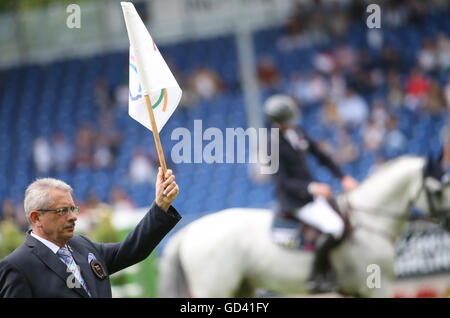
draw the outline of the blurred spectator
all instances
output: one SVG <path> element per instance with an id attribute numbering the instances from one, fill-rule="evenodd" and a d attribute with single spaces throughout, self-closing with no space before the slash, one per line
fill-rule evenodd
<path id="1" fill-rule="evenodd" d="M 348 30 L 350 22 L 351 22 L 346 11 L 339 7 L 339 5 L 337 2 L 327 1 L 323 1 L 323 5 L 327 5 L 328 6 L 326 14 L 328 14 L 324 18 L 329 35 L 333 38 L 340 39 L 344 38 L 346 33 Z M 329 19 L 331 15 L 333 18 Z"/>
<path id="2" fill-rule="evenodd" d="M 433 79 L 432 81 L 431 79 L 429 93 L 427 97 L 426 106 L 428 112 L 433 113 L 431 114 L 441 113 L 441 111 L 445 109 L 446 101 L 445 94 L 440 84 L 437 80 Z"/>
<path id="3" fill-rule="evenodd" d="M 101 113 L 99 120 L 99 128 L 98 137 L 100 140 L 100 146 L 103 143 L 110 153 L 113 161 L 117 158 L 122 141 L 123 137 L 121 132 L 116 126 L 115 120 L 112 112 L 109 111 Z"/>
<path id="4" fill-rule="evenodd" d="M 187 110 L 193 108 L 198 102 L 200 98 L 198 93 L 194 85 L 193 81 L 188 78 L 180 71 L 177 76 L 176 78 L 178 82 L 183 91 L 179 104 L 179 108 L 181 109 L 185 109 Z"/>
<path id="5" fill-rule="evenodd" d="M 408 3 L 409 13 L 408 22 L 419 27 L 423 27 L 426 17 L 429 13 L 429 6 L 428 2 L 419 0 L 409 0 Z"/>
<path id="6" fill-rule="evenodd" d="M 385 8 L 387 8 L 383 12 L 383 23 L 390 27 L 396 28 L 405 25 L 408 19 L 409 15 L 409 10 L 404 0 L 398 0 L 396 1 L 387 1 Z"/>
<path id="7" fill-rule="evenodd" d="M 353 48 L 349 45 L 345 43 L 341 43 L 335 50 L 335 56 L 338 68 L 345 73 L 352 73 L 356 71 L 358 67 L 358 55 Z"/>
<path id="8" fill-rule="evenodd" d="M 429 38 L 425 38 L 424 41 L 423 48 L 419 51 L 417 56 L 419 68 L 420 67 L 424 72 L 429 73 L 433 73 L 437 70 L 438 59 L 436 47 L 433 41 Z"/>
<path id="9" fill-rule="evenodd" d="M 375 72 L 371 73 L 370 71 L 359 69 L 360 70 L 356 70 L 354 74 L 352 74 L 352 87 L 358 94 L 367 95 L 371 94 L 374 91 L 376 83 L 373 81 L 376 79 L 375 76 L 371 76 L 376 73 Z"/>
<path id="10" fill-rule="evenodd" d="M 120 84 L 116 87 L 115 92 L 115 100 L 117 105 L 119 109 L 128 107 L 129 93 L 129 85 L 128 83 L 126 84 Z"/>
<path id="11" fill-rule="evenodd" d="M 307 101 L 313 103 L 323 101 L 327 95 L 329 89 L 328 84 L 323 76 L 318 72 L 314 72 L 310 75 L 308 83 L 308 89 L 309 93 L 307 96 Z"/>
<path id="12" fill-rule="evenodd" d="M 11 199 L 12 198 L 7 197 L 3 199 L 2 205 L 0 213 L 0 221 L 9 220 L 15 222 L 16 214 L 14 205 Z"/>
<path id="13" fill-rule="evenodd" d="M 336 150 L 334 152 L 333 157 L 336 162 L 340 165 L 357 161 L 359 158 L 360 153 L 358 148 L 353 141 L 351 137 L 345 129 L 339 129 L 337 133 L 338 137 Z"/>
<path id="14" fill-rule="evenodd" d="M 447 78 L 447 81 L 444 90 L 444 95 L 445 95 L 447 111 L 450 111 L 450 74 Z"/>
<path id="15" fill-rule="evenodd" d="M 372 153 L 376 152 L 380 149 L 382 145 L 384 140 L 383 140 L 385 132 L 385 128 L 376 123 L 375 119 L 371 118 L 363 130 L 363 145 L 366 152 Z"/>
<path id="16" fill-rule="evenodd" d="M 288 88 L 288 90 L 292 96 L 296 97 L 297 100 L 301 103 L 313 103 L 323 101 L 328 94 L 329 89 L 328 84 L 324 78 L 319 72 L 315 71 L 310 74 L 308 78 L 303 78 L 303 76 L 298 72 L 293 73 L 291 82 Z"/>
<path id="17" fill-rule="evenodd" d="M 322 73 L 327 74 L 327 75 L 331 74 L 336 70 L 337 64 L 336 58 L 333 53 L 333 52 L 327 49 L 323 49 L 313 56 L 313 64 L 316 69 Z"/>
<path id="18" fill-rule="evenodd" d="M 331 75 L 330 82 L 329 80 L 330 86 L 329 97 L 333 99 L 334 100 L 339 100 L 343 98 L 344 98 L 346 91 L 346 85 L 347 87 L 346 81 L 342 74 L 338 72 L 336 72 Z"/>
<path id="19" fill-rule="evenodd" d="M 51 148 L 49 143 L 46 138 L 41 136 L 36 139 L 33 144 L 33 158 L 36 171 L 37 175 L 40 176 L 49 174 L 53 164 L 52 159 Z"/>
<path id="20" fill-rule="evenodd" d="M 365 151 L 371 153 L 377 153 L 381 148 L 383 144 L 386 131 L 386 127 L 389 119 L 389 115 L 386 110 L 386 106 L 383 100 L 375 99 L 372 104 L 370 118 L 368 123 L 364 126 L 363 131 L 363 146 Z"/>
<path id="21" fill-rule="evenodd" d="M 75 149 L 74 164 L 77 169 L 88 169 L 92 167 L 93 163 L 93 152 L 95 137 L 94 133 L 90 124 L 86 122 L 81 124 L 78 128 L 76 136 L 75 145 Z"/>
<path id="22" fill-rule="evenodd" d="M 100 110 L 104 110 L 112 108 L 113 105 L 112 100 L 110 94 L 110 89 L 109 84 L 106 78 L 101 78 L 97 79 L 94 85 L 94 100 L 95 104 Z"/>
<path id="23" fill-rule="evenodd" d="M 327 20 L 323 13 L 324 13 L 324 5 L 319 1 L 306 6 L 300 3 L 297 3 L 292 16 L 289 18 L 284 30 L 284 35 L 279 40 L 277 44 L 281 51 L 289 51 L 322 43 L 328 40 L 328 37 L 326 33 L 326 24 Z"/>
<path id="24" fill-rule="evenodd" d="M 98 208 L 102 203 L 97 194 L 94 190 L 89 190 L 85 201 L 79 203 L 80 210 L 80 214 L 89 213 L 89 211 Z"/>
<path id="25" fill-rule="evenodd" d="M 209 100 L 213 98 L 222 91 L 223 85 L 221 80 L 217 73 L 205 66 L 202 66 L 195 70 L 191 78 L 192 85 L 196 93 L 200 98 L 204 99 Z"/>
<path id="26" fill-rule="evenodd" d="M 55 132 L 53 135 L 52 152 L 54 159 L 54 167 L 57 172 L 64 172 L 68 170 L 72 161 L 72 149 L 68 142 L 65 136 L 62 132 Z"/>
<path id="27" fill-rule="evenodd" d="M 443 33 L 439 33 L 437 41 L 437 61 L 439 69 L 442 72 L 446 72 L 450 70 L 450 41 L 448 37 Z"/>
<path id="28" fill-rule="evenodd" d="M 179 105 L 180 109 L 191 109 L 195 105 L 198 103 L 199 97 L 197 93 L 190 84 L 185 86 L 181 86 L 183 90 L 183 91 Z"/>
<path id="29" fill-rule="evenodd" d="M 110 200 L 109 202 L 113 207 L 116 211 L 119 210 L 127 210 L 134 209 L 136 206 L 132 199 L 131 199 L 125 191 L 125 190 L 119 187 L 116 186 L 111 189 L 110 194 Z"/>
<path id="30" fill-rule="evenodd" d="M 375 67 L 375 68 L 369 70 L 368 73 L 370 70 L 370 80 L 369 82 L 371 87 L 372 93 L 376 91 L 383 91 L 385 95 L 384 89 L 386 84 L 386 74 L 380 69 Z"/>
<path id="31" fill-rule="evenodd" d="M 429 81 L 421 71 L 417 68 L 413 68 L 410 73 L 410 75 L 407 80 L 405 89 L 406 93 L 405 100 L 405 106 L 414 111 L 424 106 L 426 98 L 428 94 L 429 90 Z"/>
<path id="32" fill-rule="evenodd" d="M 122 135 L 115 125 L 114 117 L 110 111 L 105 111 L 100 114 L 99 119 L 99 130 L 95 137 L 93 145 L 93 166 L 98 169 L 106 169 L 111 168 L 114 164 L 117 157 L 122 139 Z"/>
<path id="33" fill-rule="evenodd" d="M 358 161 L 360 154 L 359 150 L 357 146 L 353 141 L 347 130 L 339 127 L 336 131 L 337 135 L 337 141 L 335 146 L 332 145 L 332 143 L 325 139 L 319 141 L 318 144 L 321 150 L 325 153 L 333 157 L 334 161 L 340 165 Z"/>
<path id="34" fill-rule="evenodd" d="M 289 18 L 287 23 L 284 29 L 284 34 L 279 40 L 278 45 L 281 51 L 288 51 L 302 46 L 302 34 L 304 31 L 304 22 L 299 15 L 302 11 L 296 10 L 293 15 Z"/>
<path id="35" fill-rule="evenodd" d="M 404 96 L 404 92 L 400 78 L 400 74 L 396 71 L 392 69 L 388 72 L 387 79 L 388 90 L 387 95 L 387 100 L 389 107 L 396 108 L 401 107 L 403 104 Z"/>
<path id="36" fill-rule="evenodd" d="M 2 204 L 0 207 L 0 223 L 4 221 L 8 221 L 12 223 L 24 232 L 30 227 L 26 219 L 23 202 L 23 196 L 21 200 L 17 200 L 21 203 L 15 205 L 13 201 L 10 197 L 5 197 L 2 202 Z"/>
<path id="37" fill-rule="evenodd" d="M 444 182 L 446 182 L 450 181 L 450 128 L 448 123 L 447 125 L 443 127 L 441 134 L 442 134 L 441 138 L 443 147 L 443 151 L 442 166 L 446 174 Z"/>
<path id="38" fill-rule="evenodd" d="M 342 122 L 338 112 L 336 103 L 331 99 L 327 99 L 325 103 L 322 105 L 321 110 L 321 119 L 322 123 L 325 127 L 334 128 L 342 126 Z"/>
<path id="39" fill-rule="evenodd" d="M 158 154 L 155 148 L 153 152 L 152 150 L 149 155 L 149 158 L 150 162 L 154 168 L 154 169 L 158 170 L 157 169 L 160 165 Z M 166 164 L 171 167 L 172 167 L 172 170 L 175 171 L 175 168 L 171 159 L 171 156 L 166 153 L 165 152 L 165 156 Z M 157 174 L 157 171 L 156 172 Z"/>
<path id="40" fill-rule="evenodd" d="M 343 122 L 346 127 L 353 128 L 361 126 L 368 118 L 368 106 L 365 100 L 359 95 L 351 88 L 347 88 L 345 97 L 341 99 L 338 103 L 338 111 L 339 115 Z"/>
<path id="41" fill-rule="evenodd" d="M 387 132 L 385 138 L 383 149 L 384 154 L 387 159 L 391 159 L 405 153 L 407 149 L 407 140 L 403 133 L 398 129 L 398 121 L 395 116 L 391 115 L 389 118 L 387 125 Z"/>
<path id="42" fill-rule="evenodd" d="M 378 29 L 369 29 L 366 33 L 366 40 L 369 47 L 374 50 L 378 52 L 378 51 L 382 50 L 384 41 L 383 32 Z"/>
<path id="43" fill-rule="evenodd" d="M 114 99 L 118 109 L 128 108 L 129 92 L 129 66 L 128 61 L 125 66 L 124 65 L 123 70 L 120 82 L 116 87 L 114 91 Z"/>
<path id="44" fill-rule="evenodd" d="M 358 52 L 358 59 L 359 63 L 358 67 L 362 70 L 371 71 L 377 66 L 375 62 L 375 58 L 374 57 L 368 48 L 360 48 Z"/>
<path id="45" fill-rule="evenodd" d="M 298 72 L 293 72 L 291 75 L 290 81 L 289 81 L 287 89 L 290 95 L 291 95 L 296 98 L 297 102 L 304 103 L 308 98 L 307 80 L 303 74 L 304 73 Z"/>
<path id="46" fill-rule="evenodd" d="M 257 70 L 258 79 L 261 86 L 265 89 L 271 90 L 272 89 L 277 89 L 281 83 L 281 78 L 280 73 L 272 58 L 265 56 L 260 59 L 258 63 Z"/>
<path id="47" fill-rule="evenodd" d="M 183 92 L 179 104 L 179 108 L 188 110 L 195 106 L 199 100 L 199 95 L 193 81 L 192 77 L 187 76 L 185 72 L 177 67 L 174 61 L 170 58 L 168 58 L 167 63 Z"/>
<path id="48" fill-rule="evenodd" d="M 95 235 L 95 230 L 100 228 L 104 225 L 108 225 L 110 221 L 108 217 L 113 211 L 113 207 L 110 205 L 102 201 L 98 196 L 97 192 L 93 189 L 88 191 L 87 199 L 79 204 L 80 210 L 80 216 L 83 221 L 84 225 L 83 230 L 90 235 Z M 107 230 L 111 231 L 111 227 Z"/>
<path id="49" fill-rule="evenodd" d="M 93 154 L 93 167 L 97 169 L 106 169 L 111 168 L 114 162 L 113 154 L 112 153 L 110 149 L 107 141 L 104 135 L 98 135 L 96 139 L 95 146 Z"/>
<path id="50" fill-rule="evenodd" d="M 389 119 L 389 115 L 386 108 L 386 105 L 383 99 L 374 99 L 372 103 L 371 112 L 370 116 L 374 121 L 381 129 L 385 128 Z"/>
<path id="51" fill-rule="evenodd" d="M 377 66 L 385 72 L 392 70 L 397 70 L 395 71 L 402 72 L 405 68 L 405 66 L 403 61 L 401 57 L 398 53 L 396 49 L 391 46 L 386 46 L 384 47 L 383 47 L 381 56 L 378 60 Z"/>
<path id="52" fill-rule="evenodd" d="M 364 19 L 365 9 L 366 9 L 364 4 L 362 1 L 358 0 L 351 0 L 348 8 L 349 14 L 351 19 L 358 22 Z"/>
<path id="53" fill-rule="evenodd" d="M 156 178 L 157 170 L 153 165 L 148 157 L 144 151 L 138 149 L 134 153 L 130 164 L 129 171 L 129 175 L 131 182 L 135 184 L 144 183 L 148 183 L 152 182 Z"/>
<path id="54" fill-rule="evenodd" d="M 20 229 L 25 232 L 26 231 L 31 227 L 29 224 L 27 219 L 26 218 L 23 202 L 24 197 L 23 197 L 19 200 L 18 201 L 19 203 L 15 205 L 15 222 L 17 226 L 19 226 Z"/>

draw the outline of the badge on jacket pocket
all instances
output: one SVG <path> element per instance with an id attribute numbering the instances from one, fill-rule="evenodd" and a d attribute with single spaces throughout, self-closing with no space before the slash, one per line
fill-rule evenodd
<path id="1" fill-rule="evenodd" d="M 101 264 L 100 263 L 92 253 L 89 253 L 88 257 L 88 261 L 94 273 L 98 278 L 102 279 L 106 278 L 106 275 L 104 270 Z"/>

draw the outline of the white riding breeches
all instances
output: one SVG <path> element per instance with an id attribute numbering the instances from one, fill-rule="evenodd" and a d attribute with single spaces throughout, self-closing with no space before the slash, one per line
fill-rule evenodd
<path id="1" fill-rule="evenodd" d="M 302 221 L 309 225 L 314 227 L 318 229 L 322 232 L 327 234 L 331 234 L 336 240 L 342 237 L 344 230 L 344 222 L 334 209 L 330 205 L 326 199 L 322 197 L 316 197 L 314 200 L 296 211 L 296 216 Z"/>

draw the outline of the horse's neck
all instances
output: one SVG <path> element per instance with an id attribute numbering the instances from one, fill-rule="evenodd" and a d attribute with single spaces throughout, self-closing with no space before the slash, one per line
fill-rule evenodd
<path id="1" fill-rule="evenodd" d="M 384 228 L 393 234 L 397 234 L 409 214 L 411 199 L 414 195 L 420 189 L 422 168 L 424 163 L 424 159 L 417 157 L 403 157 L 382 166 L 371 176 L 364 181 L 359 187 L 349 194 L 347 198 L 355 216 L 363 222 L 370 223 L 374 226 Z"/>

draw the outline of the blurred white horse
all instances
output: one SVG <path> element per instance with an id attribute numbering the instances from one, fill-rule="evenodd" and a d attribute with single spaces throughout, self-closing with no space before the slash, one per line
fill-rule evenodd
<path id="1" fill-rule="evenodd" d="M 274 213 L 269 210 L 241 208 L 233 208 L 205 216 L 189 224 L 173 235 L 168 241 L 160 261 L 159 290 L 159 297 L 251 297 L 259 289 L 270 291 L 280 295 L 307 293 L 306 283 L 310 273 L 313 260 L 312 252 L 284 248 L 274 243 L 271 238 L 270 231 Z M 390 285 L 395 278 L 394 268 L 395 254 L 395 240 L 400 236 L 413 204 L 430 217 L 440 218 L 448 217 L 450 208 L 450 186 L 441 182 L 439 176 L 431 176 L 432 164 L 420 157 L 404 156 L 384 164 L 371 176 L 352 192 L 338 196 L 337 201 L 341 211 L 347 211 L 353 229 L 350 235 L 336 248 L 331 252 L 331 261 L 343 294 L 361 297 L 391 297 Z M 376 264 L 380 270 L 379 285 L 374 281 L 370 282 L 375 266 L 370 264 Z"/>

